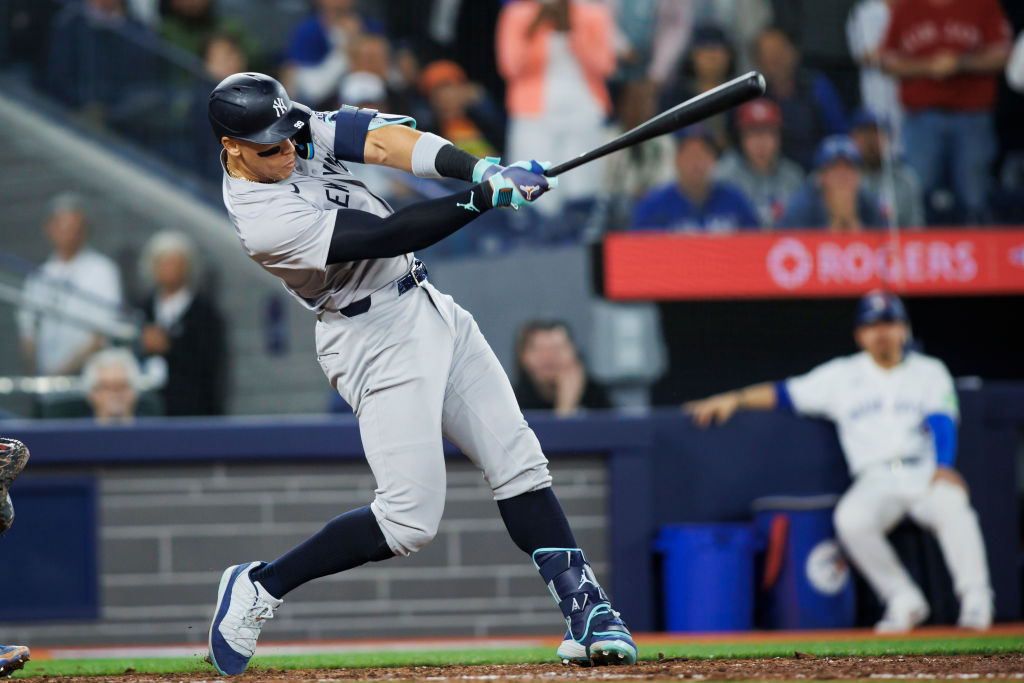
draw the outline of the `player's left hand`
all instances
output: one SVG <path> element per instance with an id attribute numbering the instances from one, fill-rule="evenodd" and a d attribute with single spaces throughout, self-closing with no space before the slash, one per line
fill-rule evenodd
<path id="1" fill-rule="evenodd" d="M 948 482 L 966 490 L 968 489 L 966 482 L 960 474 L 954 469 L 950 467 L 939 465 L 936 469 L 932 479 L 932 485 L 944 481 Z"/>
<path id="2" fill-rule="evenodd" d="M 518 209 L 523 206 L 531 204 L 544 194 L 557 186 L 557 178 L 548 178 L 543 175 L 544 170 L 551 167 L 551 162 L 519 161 L 492 176 L 488 181 L 492 189 L 491 203 L 493 207 Z"/>

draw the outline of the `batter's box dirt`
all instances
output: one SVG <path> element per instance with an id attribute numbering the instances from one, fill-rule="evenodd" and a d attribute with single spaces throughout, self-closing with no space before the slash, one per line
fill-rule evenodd
<path id="1" fill-rule="evenodd" d="M 288 671 L 258 668 L 244 675 L 227 679 L 239 683 L 299 682 L 326 683 L 354 681 L 447 681 L 458 682 L 481 681 L 576 681 L 681 680 L 712 681 L 750 680 L 970 680 L 1024 680 L 1024 653 L 989 655 L 856 657 L 830 658 L 794 653 L 792 658 L 729 660 L 690 660 L 674 658 L 642 662 L 634 666 L 591 668 L 546 664 L 467 666 L 436 666 Z M 205 677 L 200 674 L 145 675 L 132 672 L 120 676 L 76 679 L 85 683 L 176 683 L 180 681 L 212 681 L 225 680 L 213 675 Z M 22 679 L 34 683 L 54 683 L 55 678 L 38 677 Z"/>

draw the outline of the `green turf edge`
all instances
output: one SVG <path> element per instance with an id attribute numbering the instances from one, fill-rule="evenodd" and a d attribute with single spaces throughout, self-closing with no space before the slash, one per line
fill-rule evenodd
<path id="1" fill-rule="evenodd" d="M 654 660 L 660 656 L 700 659 L 730 658 L 792 657 L 796 650 L 820 656 L 869 656 L 892 655 L 990 654 L 1024 652 L 1024 644 L 1019 638 L 978 636 L 937 639 L 778 642 L 768 643 L 718 643 L 714 644 L 640 641 L 641 659 Z M 288 670 L 416 666 L 509 664 L 554 662 L 552 648 L 528 647 L 524 648 L 353 653 L 343 654 L 259 656 L 253 660 L 252 669 L 265 668 Z M 23 670 L 15 673 L 14 678 L 38 676 L 85 676 L 118 675 L 131 668 L 138 673 L 201 673 L 216 676 L 212 667 L 200 656 L 188 658 L 160 658 L 30 661 Z"/>

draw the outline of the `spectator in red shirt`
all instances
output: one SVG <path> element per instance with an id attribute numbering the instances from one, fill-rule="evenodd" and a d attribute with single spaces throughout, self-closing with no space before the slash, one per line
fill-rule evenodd
<path id="1" fill-rule="evenodd" d="M 992 111 L 995 103 L 998 74 L 1005 66 L 1011 47 L 1010 26 L 997 0 L 903 0 L 893 5 L 891 22 L 882 46 L 882 67 L 900 80 L 900 98 L 907 113 L 904 132 L 907 159 L 917 172 L 926 191 L 930 191 L 942 185 L 948 175 L 967 222 L 985 222 L 991 163 L 996 153 Z"/>

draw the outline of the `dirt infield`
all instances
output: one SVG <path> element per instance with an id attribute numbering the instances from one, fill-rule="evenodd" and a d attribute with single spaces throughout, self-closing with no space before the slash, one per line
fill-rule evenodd
<path id="1" fill-rule="evenodd" d="M 544 664 L 468 666 L 428 666 L 385 668 L 308 670 L 300 671 L 259 670 L 231 679 L 240 683 L 257 683 L 280 681 L 288 683 L 346 681 L 541 681 L 640 680 L 852 680 L 856 679 L 971 680 L 1024 680 L 1024 654 L 866 657 L 820 658 L 795 652 L 793 657 L 785 658 L 730 660 L 691 660 L 672 658 L 640 663 L 632 667 L 589 668 L 572 665 Z M 119 676 L 87 678 L 88 683 L 175 683 L 179 681 L 219 680 L 219 676 L 195 674 L 141 675 L 129 670 Z M 57 677 L 22 678 L 33 683 L 53 683 Z"/>

